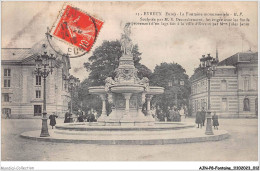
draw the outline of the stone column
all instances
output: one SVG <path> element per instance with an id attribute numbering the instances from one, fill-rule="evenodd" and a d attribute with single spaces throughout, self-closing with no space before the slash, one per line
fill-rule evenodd
<path id="1" fill-rule="evenodd" d="M 147 109 L 147 115 L 152 115 L 150 113 L 150 109 L 151 103 L 152 95 L 146 95 Z"/>
<path id="2" fill-rule="evenodd" d="M 155 121 L 156 120 L 152 117 L 150 109 L 151 105 L 151 103 L 152 95 L 148 94 L 149 95 L 146 95 L 147 109 L 147 114 L 146 118 L 149 123 L 149 125 L 153 125 Z"/>
<path id="3" fill-rule="evenodd" d="M 102 114 L 100 115 L 105 116 L 107 115 L 106 112 L 106 95 L 105 94 L 101 94 L 100 96 L 102 101 Z"/>
<path id="4" fill-rule="evenodd" d="M 123 93 L 125 100 L 125 116 L 128 112 L 129 114 L 129 108 L 130 110 L 129 106 L 130 100 L 132 93 Z"/>
<path id="5" fill-rule="evenodd" d="M 106 124 L 105 121 L 107 117 L 106 110 L 106 94 L 99 94 L 100 97 L 102 101 L 102 111 L 101 116 L 97 119 L 98 123 L 98 125 L 100 125 L 104 126 Z"/>

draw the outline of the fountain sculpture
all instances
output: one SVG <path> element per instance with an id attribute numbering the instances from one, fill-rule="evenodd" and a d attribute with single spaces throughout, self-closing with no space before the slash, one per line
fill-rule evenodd
<path id="1" fill-rule="evenodd" d="M 160 87 L 149 86 L 149 79 L 145 77 L 140 80 L 137 75 L 138 71 L 135 67 L 133 57 L 132 51 L 133 47 L 132 41 L 130 37 L 131 33 L 131 27 L 129 23 L 127 23 L 124 28 L 124 32 L 120 41 L 123 54 L 119 60 L 119 67 L 115 70 L 116 74 L 115 78 L 108 77 L 105 81 L 105 86 L 89 87 L 89 92 L 100 96 L 102 100 L 102 113 L 98 120 L 98 125 L 130 125 L 134 126 L 141 125 L 153 125 L 155 121 L 150 112 L 150 102 L 153 95 L 160 94 L 164 92 L 164 88 Z M 112 108 L 112 112 L 107 116 L 106 107 L 106 99 L 111 104 Z M 147 112 L 146 117 L 142 111 L 142 107 L 146 100 L 147 104 Z"/>
<path id="2" fill-rule="evenodd" d="M 134 65 L 132 51 L 133 45 L 130 38 L 131 31 L 130 24 L 126 24 L 121 40 L 121 43 L 123 54 L 120 58 L 119 63 L 119 67 L 115 70 L 116 74 L 115 78 L 108 77 L 105 81 L 105 86 L 89 87 L 89 92 L 100 96 L 103 102 L 102 113 L 97 122 L 89 122 L 65 123 L 56 125 L 56 129 L 51 129 L 49 132 L 51 137 L 39 137 L 39 130 L 31 131 L 22 133 L 20 137 L 43 141 L 76 143 L 99 144 L 125 144 L 123 145 L 168 144 L 185 143 L 209 141 L 218 141 L 226 138 L 229 136 L 226 130 L 219 130 L 214 133 L 214 135 L 206 135 L 203 130 L 195 128 L 195 123 L 179 122 L 155 122 L 155 119 L 151 115 L 150 110 L 150 102 L 153 95 L 164 93 L 163 87 L 157 87 L 149 86 L 149 82 L 148 78 L 139 79 L 137 76 L 137 70 Z M 112 111 L 107 117 L 106 106 L 106 100 L 112 105 Z M 142 107 L 145 101 L 147 102 L 147 114 L 145 115 L 142 111 Z"/>

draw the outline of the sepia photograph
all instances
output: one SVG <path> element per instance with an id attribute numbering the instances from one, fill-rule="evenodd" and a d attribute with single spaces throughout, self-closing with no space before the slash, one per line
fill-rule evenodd
<path id="1" fill-rule="evenodd" d="M 1 1 L 1 8 L 1 170 L 104 170 L 108 169 L 189 170 L 259 170 L 258 123 L 258 1 L 135 1 L 65 1 Z M 107 166 L 117 161 L 126 162 L 125 166 L 120 165 Z M 135 162 L 142 162 L 145 166 L 140 166 Z M 107 162 L 102 165 L 96 162 Z M 43 163 L 49 163 L 48 167 Z"/>

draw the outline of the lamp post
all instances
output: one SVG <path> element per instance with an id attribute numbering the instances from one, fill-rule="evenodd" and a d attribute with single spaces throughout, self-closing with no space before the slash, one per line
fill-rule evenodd
<path id="1" fill-rule="evenodd" d="M 206 117 L 207 121 L 206 130 L 205 134 L 208 135 L 213 135 L 214 133 L 213 134 L 211 119 L 212 119 L 211 114 L 210 94 L 210 80 L 215 74 L 217 62 L 215 58 L 211 57 L 209 53 L 207 57 L 206 58 L 204 54 L 200 60 L 201 63 L 200 66 L 203 70 L 203 72 L 206 72 L 206 74 L 208 82 L 208 108 Z"/>
<path id="2" fill-rule="evenodd" d="M 74 91 L 76 87 L 78 87 L 80 82 L 78 78 L 75 78 L 75 77 L 71 75 L 68 80 L 69 84 L 68 83 L 68 88 L 71 94 L 70 109 L 70 114 L 72 114 L 73 110 L 72 105 L 73 91 Z"/>
<path id="3" fill-rule="evenodd" d="M 56 57 L 55 59 L 54 54 L 47 54 L 47 52 L 45 52 L 42 54 L 37 56 L 36 60 L 35 58 L 36 67 L 35 72 L 37 75 L 42 77 L 44 82 L 43 88 L 43 106 L 42 125 L 40 137 L 46 137 L 50 136 L 48 131 L 47 120 L 46 103 L 46 79 L 50 73 L 51 74 L 52 74 Z M 47 45 L 43 44 L 43 48 L 46 48 L 46 46 Z"/>

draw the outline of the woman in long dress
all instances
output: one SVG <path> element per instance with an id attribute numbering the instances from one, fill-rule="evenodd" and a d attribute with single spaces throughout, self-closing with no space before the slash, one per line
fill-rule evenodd
<path id="1" fill-rule="evenodd" d="M 53 112 L 52 115 L 49 116 L 50 122 L 50 124 L 52 127 L 53 130 L 53 126 L 57 125 L 56 124 L 56 118 L 59 116 L 55 115 L 55 112 Z"/>
<path id="2" fill-rule="evenodd" d="M 216 128 L 217 130 L 219 125 L 218 118 L 218 114 L 217 116 L 215 111 L 214 114 L 212 117 L 214 129 Z"/>

